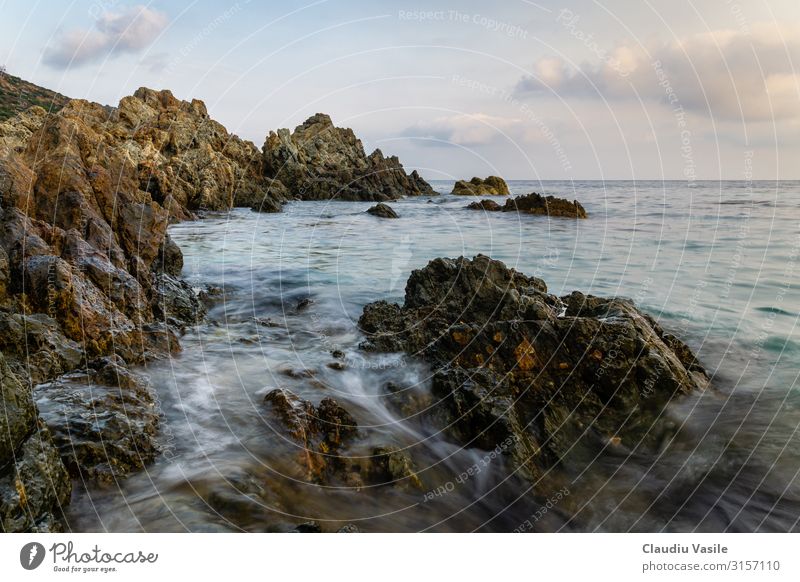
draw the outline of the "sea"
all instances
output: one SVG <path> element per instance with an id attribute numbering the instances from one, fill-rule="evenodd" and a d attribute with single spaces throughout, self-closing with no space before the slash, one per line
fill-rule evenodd
<path id="1" fill-rule="evenodd" d="M 538 192 L 581 201 L 590 216 L 584 220 L 466 210 L 469 199 L 449 195 L 453 182 L 431 182 L 440 196 L 409 198 L 390 203 L 401 218 L 387 221 L 364 213 L 371 203 L 338 201 L 290 202 L 279 215 L 237 209 L 170 226 L 170 234 L 185 254 L 183 277 L 198 289 L 213 288 L 221 295 L 204 323 L 186 330 L 180 353 L 141 368 L 158 395 L 163 455 L 143 471 L 108 487 L 78 484 L 66 516 L 70 530 L 139 532 L 282 531 L 313 521 L 325 532 L 350 524 L 365 532 L 552 532 L 795 531 L 800 529 L 800 329 L 800 182 L 718 181 L 511 181 L 512 195 Z M 396 403 L 387 389 L 392 383 L 414 386 L 413 397 L 430 398 L 430 370 L 425 363 L 399 354 L 366 354 L 358 346 L 365 339 L 356 324 L 365 304 L 378 300 L 402 302 L 408 274 L 438 257 L 472 257 L 482 252 L 526 274 L 543 278 L 551 293 L 563 295 L 575 290 L 599 296 L 627 296 L 693 349 L 712 379 L 710 389 L 672 401 L 667 411 L 675 435 L 657 449 L 613 447 L 589 460 L 553 467 L 551 482 L 534 485 L 510 475 L 503 456 L 460 445 Z M 297 468 L 302 449 L 271 414 L 263 395 L 280 386 L 314 403 L 331 396 L 352 413 L 362 431 L 358 443 L 344 453 L 354 458 L 370 455 L 374 446 L 396 446 L 412 458 L 422 486 L 362 486 L 310 483 Z M 345 370 L 331 369 L 332 351 L 345 353 Z"/>

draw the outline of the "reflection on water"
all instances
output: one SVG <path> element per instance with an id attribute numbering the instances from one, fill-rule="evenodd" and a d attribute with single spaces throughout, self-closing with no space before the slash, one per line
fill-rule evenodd
<path id="1" fill-rule="evenodd" d="M 575 221 L 464 210 L 464 198 L 408 199 L 393 204 L 402 219 L 383 222 L 364 213 L 368 203 L 330 202 L 291 203 L 281 215 L 257 214 L 245 209 L 171 227 L 185 257 L 184 277 L 197 286 L 217 285 L 225 297 L 211 309 L 208 322 L 183 336 L 183 352 L 173 359 L 151 363 L 146 371 L 159 394 L 163 417 L 162 445 L 169 454 L 112 489 L 76 492 L 67 518 L 75 531 L 284 531 L 303 521 L 317 520 L 327 532 L 350 522 L 367 531 L 511 531 L 528 522 L 531 531 L 785 530 L 798 529 L 800 448 L 797 382 L 800 342 L 797 328 L 800 299 L 796 289 L 800 243 L 800 197 L 797 183 L 700 183 L 690 190 L 680 183 L 510 183 L 514 192 L 544 191 L 582 200 L 591 219 Z M 599 456 L 558 466 L 535 488 L 507 473 L 501 455 L 484 464 L 486 450 L 460 449 L 401 402 L 429 403 L 427 367 L 403 356 L 361 354 L 355 323 L 364 304 L 379 299 L 401 300 L 407 274 L 435 257 L 488 254 L 526 273 L 544 278 L 554 294 L 578 289 L 592 294 L 629 296 L 692 346 L 714 378 L 714 389 L 676 402 L 669 411 L 676 433 L 655 452 L 611 447 Z M 315 403 L 331 395 L 353 414 L 361 428 L 361 438 L 344 453 L 356 459 L 368 455 L 374 445 L 393 445 L 411 453 L 425 490 L 402 486 L 326 487 L 306 482 L 295 461 L 299 448 L 273 420 L 262 400 L 268 390 L 282 386 Z M 345 370 L 329 368 L 336 350 L 344 352 Z M 468 468 L 477 466 L 482 470 L 460 479 Z M 403 398 L 391 394 L 399 385 Z"/>

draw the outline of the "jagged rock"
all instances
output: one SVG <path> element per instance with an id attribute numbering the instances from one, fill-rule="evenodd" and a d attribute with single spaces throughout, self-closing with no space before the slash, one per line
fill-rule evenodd
<path id="1" fill-rule="evenodd" d="M 37 420 L 37 412 L 29 386 L 22 382 L 8 365 L 4 356 L 0 353 L 0 397 L 3 404 L 3 411 L 0 415 L 0 531 L 6 532 L 29 531 L 52 531 L 58 529 L 57 519 L 61 507 L 68 502 L 71 491 L 71 482 L 54 446 L 49 431 Z"/>
<path id="2" fill-rule="evenodd" d="M 510 193 L 507 184 L 502 178 L 495 176 L 490 176 L 483 180 L 477 177 L 473 177 L 469 182 L 461 180 L 455 182 L 451 195 L 467 195 L 471 196 L 486 195 L 509 195 Z"/>
<path id="3" fill-rule="evenodd" d="M 36 388 L 36 397 L 42 419 L 47 424 L 67 468 L 74 477 L 104 483 L 108 483 L 141 469 L 155 458 L 159 451 L 156 439 L 159 422 L 159 414 L 154 393 L 144 378 L 130 372 L 120 358 L 100 358 L 92 363 L 86 372 L 73 372 Z"/>
<path id="4" fill-rule="evenodd" d="M 524 275 L 481 254 L 473 259 L 436 259 L 410 275 L 403 306 L 380 301 L 366 306 L 358 324 L 367 335 L 363 349 L 418 354 L 434 366 L 432 391 L 439 404 L 431 418 L 461 444 L 489 450 L 504 443 L 503 451 L 523 474 L 535 480 L 547 468 L 580 451 L 607 442 L 611 436 L 631 445 L 644 447 L 658 440 L 657 422 L 669 399 L 705 387 L 709 380 L 687 346 L 665 333 L 651 317 L 639 311 L 631 301 L 619 298 L 605 299 L 574 293 L 562 299 L 548 293 L 544 281 Z"/>
<path id="5" fill-rule="evenodd" d="M 399 217 L 395 211 L 389 206 L 383 203 L 379 203 L 374 206 L 369 208 L 366 212 L 370 214 L 381 218 L 385 218 L 394 219 Z"/>
<path id="6" fill-rule="evenodd" d="M 10 363 L 18 375 L 29 378 L 32 384 L 40 383 L 79 367 L 84 360 L 84 354 L 80 344 L 65 337 L 60 330 L 56 321 L 45 314 L 34 314 L 10 313 L 0 311 L 0 351 L 10 359 Z"/>
<path id="7" fill-rule="evenodd" d="M 262 149 L 265 175 L 280 180 L 292 194 L 303 200 L 328 199 L 382 201 L 397 199 L 407 195 L 436 194 L 415 170 L 409 176 L 395 156 L 386 158 L 379 149 L 367 156 L 360 140 L 356 138 L 352 130 L 334 127 L 330 117 L 324 114 L 315 114 L 292 132 L 287 129 L 281 129 L 268 135 Z"/>
<path id="8" fill-rule="evenodd" d="M 484 210 L 488 212 L 520 212 L 524 214 L 542 214 L 546 216 L 554 216 L 566 218 L 587 218 L 586 209 L 576 200 L 571 201 L 553 196 L 542 196 L 534 192 L 523 196 L 519 196 L 510 199 L 502 206 L 493 200 L 482 200 L 466 205 L 471 210 Z"/>
<path id="9" fill-rule="evenodd" d="M 553 217 L 580 218 L 587 218 L 587 214 L 583 206 L 576 200 L 570 201 L 552 196 L 543 196 L 536 193 L 526 195 L 507 200 L 503 208 L 503 212 L 518 212 L 528 214 L 547 215 Z"/>
<path id="10" fill-rule="evenodd" d="M 24 148 L 31 135 L 41 127 L 48 112 L 43 108 L 38 106 L 34 106 L 15 116 L 8 119 L 0 124 L 0 156 L 6 147 L 9 150 L 18 150 Z"/>
<path id="11" fill-rule="evenodd" d="M 492 212 L 501 211 L 503 207 L 493 200 L 485 199 L 487 200 L 483 200 L 470 203 L 466 208 L 468 209 L 488 211 Z"/>
<path id="12" fill-rule="evenodd" d="M 513 212 L 571 218 L 587 218 L 587 214 L 583 206 L 576 200 L 571 202 L 567 200 L 550 196 L 545 197 L 535 193 L 506 200 L 505 204 L 501 206 L 492 200 L 483 200 L 471 203 L 465 208 L 475 210 Z"/>
<path id="13" fill-rule="evenodd" d="M 290 198 L 290 194 L 288 190 L 279 180 L 271 179 L 266 179 L 268 186 L 263 196 L 257 196 L 251 197 L 248 204 L 253 211 L 268 213 L 278 213 L 282 211 L 284 203 Z"/>

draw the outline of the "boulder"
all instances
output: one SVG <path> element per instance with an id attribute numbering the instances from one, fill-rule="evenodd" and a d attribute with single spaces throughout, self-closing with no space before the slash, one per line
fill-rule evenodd
<path id="1" fill-rule="evenodd" d="M 369 208 L 366 212 L 374 216 L 381 218 L 385 218 L 394 219 L 399 218 L 398 214 L 389 206 L 383 203 L 378 203 L 378 204 Z"/>
<path id="2" fill-rule="evenodd" d="M 495 176 L 490 176 L 483 180 L 475 176 L 469 181 L 460 180 L 455 182 L 451 195 L 466 195 L 470 196 L 489 195 L 497 196 L 510 194 L 507 184 L 502 178 Z"/>
<path id="3" fill-rule="evenodd" d="M 262 149 L 264 175 L 268 178 L 279 180 L 295 196 L 303 200 L 325 200 L 330 199 L 364 201 L 387 201 L 407 196 L 435 194 L 434 190 L 414 171 L 408 175 L 396 157 L 385 157 L 379 149 L 366 156 L 361 140 L 357 139 L 352 129 L 335 127 L 329 115 L 317 113 L 291 132 L 287 129 L 270 132 Z"/>
<path id="4" fill-rule="evenodd" d="M 610 439 L 631 446 L 653 446 L 659 441 L 662 412 L 671 399 L 705 388 L 709 379 L 687 346 L 664 331 L 650 316 L 639 311 L 629 299 L 599 298 L 576 293 L 560 298 L 549 293 L 543 280 L 528 276 L 480 254 L 473 259 L 436 259 L 409 276 L 403 306 L 380 301 L 366 306 L 358 324 L 367 337 L 362 347 L 368 351 L 403 352 L 423 358 L 433 366 L 431 420 L 460 444 L 490 450 L 502 444 L 511 466 L 533 480 L 571 455 L 597 454 Z"/>

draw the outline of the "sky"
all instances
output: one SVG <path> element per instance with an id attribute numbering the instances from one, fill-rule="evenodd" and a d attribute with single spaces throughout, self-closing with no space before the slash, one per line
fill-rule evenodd
<path id="1" fill-rule="evenodd" d="M 680 179 L 685 181 L 728 179 L 800 179 L 800 3 L 796 0 L 604 0 L 478 2 L 329 0 L 272 2 L 74 0 L 70 2 L 0 1 L 0 62 L 10 73 L 70 96 L 112 105 L 141 86 L 170 89 L 179 99 L 203 99 L 211 115 L 229 130 L 261 146 L 269 130 L 297 125 L 316 112 L 329 113 L 337 126 L 352 127 L 369 151 L 377 147 L 431 179 L 456 179 L 497 174 L 509 179 Z"/>

